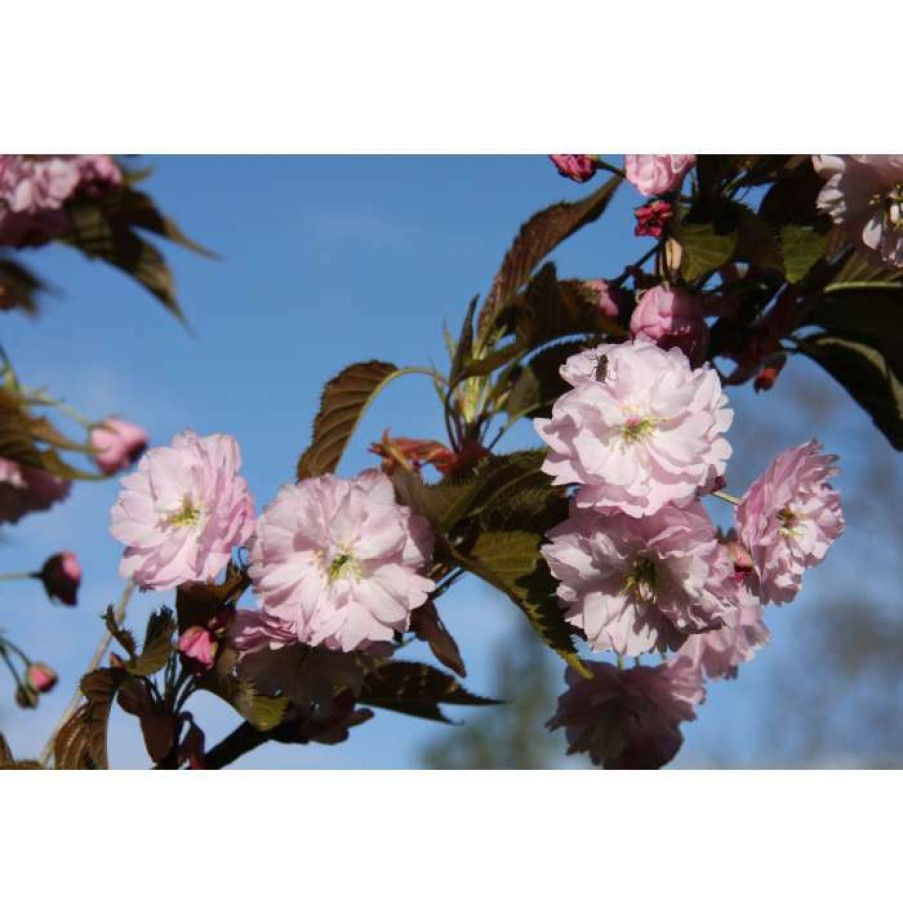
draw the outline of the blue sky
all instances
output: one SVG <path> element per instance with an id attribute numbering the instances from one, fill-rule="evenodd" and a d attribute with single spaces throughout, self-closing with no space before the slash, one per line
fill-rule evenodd
<path id="1" fill-rule="evenodd" d="M 250 486 L 260 508 L 293 473 L 295 459 L 306 444 L 322 383 L 348 363 L 372 357 L 403 364 L 446 363 L 440 328 L 446 321 L 455 334 L 468 299 L 487 288 L 519 224 L 537 208 L 587 191 L 560 178 L 544 157 L 144 157 L 156 169 L 147 186 L 160 205 L 193 237 L 222 255 L 214 262 L 167 246 L 190 332 L 126 277 L 61 247 L 28 254 L 33 267 L 60 289 L 36 324 L 18 316 L 4 316 L 2 340 L 26 383 L 46 385 L 92 417 L 115 412 L 145 425 L 158 445 L 185 428 L 234 433 L 240 443 Z M 99 613 L 119 595 L 118 546 L 107 534 L 108 512 L 117 492 L 116 481 L 77 485 L 67 504 L 27 518 L 0 542 L 0 572 L 31 567 L 56 550 L 71 547 L 86 568 L 78 609 L 49 607 L 38 584 L 0 585 L 0 623 L 35 656 L 57 666 L 62 684 L 31 714 L 12 707 L 12 688 L 0 681 L 0 726 L 20 757 L 37 754 L 100 636 Z M 776 641 L 733 682 L 716 686 L 687 733 L 683 764 L 713 761 L 753 765 L 762 752 L 755 723 L 783 661 L 792 654 L 799 609 L 818 605 L 819 588 L 852 580 L 850 561 L 862 572 L 896 573 L 900 555 L 849 524 L 847 534 L 828 563 L 808 576 L 804 591 L 792 607 L 768 613 Z M 828 415 L 786 402 L 818 374 L 806 362 L 792 362 L 771 397 L 755 397 L 748 387 L 736 392 L 734 489 L 742 490 L 780 449 L 818 435 L 854 474 L 880 463 L 900 475 L 900 464 L 863 414 L 836 388 Z M 265 747 L 244 760 L 249 767 L 407 767 L 416 765 L 419 746 L 444 728 L 381 712 L 341 747 Z M 442 600 L 442 614 L 461 644 L 476 692 L 491 692 L 491 649 L 521 617 L 506 600 L 474 581 L 466 581 Z M 553 256 L 563 276 L 610 277 L 648 248 L 647 240 L 633 238 L 631 210 L 641 198 L 625 185 L 601 225 L 588 228 Z M 396 434 L 441 438 L 442 416 L 428 379 L 411 377 L 395 383 L 367 415 L 341 470 L 348 475 L 374 462 L 365 447 L 389 425 Z M 146 762 L 136 725 L 120 713 L 112 725 L 112 765 L 137 766 Z M 229 708 L 209 697 L 195 708 L 212 744 L 236 722 Z M 170 601 L 170 594 L 150 593 L 133 602 L 129 620 L 139 624 L 153 606 Z M 780 435 L 768 445 L 754 429 L 764 416 L 777 419 Z M 512 438 L 534 445 L 527 428 Z"/>

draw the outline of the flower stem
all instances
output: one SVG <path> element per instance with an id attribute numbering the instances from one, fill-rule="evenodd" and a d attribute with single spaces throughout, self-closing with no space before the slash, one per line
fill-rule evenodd
<path id="1" fill-rule="evenodd" d="M 716 490 L 711 494 L 735 506 L 739 505 L 742 499 L 720 490 Z"/>
<path id="2" fill-rule="evenodd" d="M 52 755 L 54 742 L 59 731 L 75 713 L 82 695 L 79 684 L 66 709 L 46 743 L 43 749 L 39 760 L 41 765 L 46 767 Z M 133 581 L 128 579 L 114 611 L 114 620 L 117 625 L 121 625 L 124 620 L 127 607 L 135 588 Z M 104 627 L 104 634 L 93 655 L 86 670 L 86 674 L 93 672 L 99 665 L 110 645 L 113 636 Z"/>
<path id="3" fill-rule="evenodd" d="M 35 573 L 27 572 L 11 572 L 9 573 L 0 574 L 0 581 L 22 580 L 27 579 L 32 579 L 36 577 Z"/>

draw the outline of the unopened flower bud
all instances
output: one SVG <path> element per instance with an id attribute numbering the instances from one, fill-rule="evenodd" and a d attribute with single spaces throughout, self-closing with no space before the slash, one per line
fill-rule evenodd
<path id="1" fill-rule="evenodd" d="M 46 693 L 52 690 L 58 682 L 58 676 L 55 670 L 45 663 L 37 662 L 29 665 L 26 674 L 26 682 L 28 687 L 40 693 Z"/>
<path id="2" fill-rule="evenodd" d="M 149 439 L 148 433 L 142 428 L 134 424 L 114 418 L 108 418 L 90 431 L 90 443 L 95 450 L 95 459 L 100 470 L 107 475 L 111 475 L 131 466 L 146 449 Z"/>
<path id="3" fill-rule="evenodd" d="M 697 297 L 682 288 L 668 288 L 660 284 L 643 293 L 631 318 L 630 327 L 632 336 L 644 335 L 666 350 L 675 347 L 680 348 L 695 366 L 703 361 L 708 346 L 709 330 L 704 318 L 701 303 Z"/>
<path id="4" fill-rule="evenodd" d="M 560 175 L 579 183 L 585 182 L 592 178 L 598 167 L 596 160 L 591 155 L 579 154 L 564 154 L 560 155 L 549 155 Z"/>
<path id="5" fill-rule="evenodd" d="M 73 552 L 64 551 L 47 559 L 38 575 L 41 580 L 48 595 L 52 599 L 57 599 L 67 606 L 75 606 L 77 602 L 77 591 L 81 582 L 82 568 Z"/>

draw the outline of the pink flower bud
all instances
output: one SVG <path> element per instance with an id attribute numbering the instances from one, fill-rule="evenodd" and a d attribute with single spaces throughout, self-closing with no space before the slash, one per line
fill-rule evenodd
<path id="1" fill-rule="evenodd" d="M 668 222 L 673 217 L 673 208 L 669 202 L 662 200 L 655 200 L 634 210 L 634 214 L 637 220 L 635 231 L 635 236 L 649 236 L 657 239 L 661 237 Z"/>
<path id="2" fill-rule="evenodd" d="M 114 418 L 109 418 L 90 431 L 90 444 L 95 448 L 95 459 L 101 471 L 109 476 L 131 466 L 146 449 L 149 439 L 148 433 L 142 428 L 134 424 Z"/>
<path id="3" fill-rule="evenodd" d="M 64 551 L 48 558 L 44 564 L 39 576 L 49 597 L 57 599 L 66 605 L 74 607 L 77 603 L 77 593 L 82 577 L 82 568 L 73 552 Z"/>
<path id="4" fill-rule="evenodd" d="M 665 349 L 677 347 L 683 351 L 694 365 L 701 364 L 708 346 L 709 329 L 703 316 L 701 302 L 694 295 L 680 288 L 668 288 L 659 284 L 643 293 L 630 321 L 631 334 L 635 338 L 641 334 L 649 338 Z"/>
<path id="5" fill-rule="evenodd" d="M 648 196 L 666 193 L 679 187 L 686 173 L 696 162 L 696 155 L 688 154 L 644 155 L 639 154 L 626 154 L 625 159 L 626 178 L 644 195 Z"/>
<path id="6" fill-rule="evenodd" d="M 197 671 L 206 671 L 213 667 L 218 646 L 216 638 L 206 627 L 198 626 L 193 626 L 186 629 L 179 639 L 178 644 L 178 649 L 185 659 L 188 666 Z"/>
<path id="7" fill-rule="evenodd" d="M 549 155 L 560 175 L 579 183 L 585 182 L 592 178 L 599 166 L 592 156 L 580 154 L 565 154 L 563 155 Z"/>
<path id="8" fill-rule="evenodd" d="M 43 663 L 38 662 L 30 664 L 26 673 L 26 681 L 29 688 L 34 690 L 39 693 L 46 693 L 53 689 L 58 681 L 58 676 L 54 669 Z"/>
<path id="9" fill-rule="evenodd" d="M 600 312 L 606 317 L 617 320 L 620 314 L 620 309 L 617 299 L 620 293 L 616 289 L 610 288 L 608 282 L 602 279 L 589 280 L 584 283 L 586 287 L 597 294 Z"/>

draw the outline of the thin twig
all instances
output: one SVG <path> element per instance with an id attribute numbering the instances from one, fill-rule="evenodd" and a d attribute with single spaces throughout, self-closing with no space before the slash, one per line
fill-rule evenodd
<path id="1" fill-rule="evenodd" d="M 49 762 L 53 752 L 54 741 L 61 728 L 65 725 L 75 712 L 82 697 L 80 685 L 73 695 L 66 709 L 49 738 L 43 749 L 39 760 L 42 766 L 46 767 Z M 114 620 L 117 625 L 121 625 L 124 620 L 127 607 L 135 588 L 134 584 L 130 579 L 126 584 L 114 611 Z M 97 647 L 87 668 L 85 674 L 90 673 L 98 668 L 111 643 L 112 635 L 105 629 L 104 635 Z"/>

